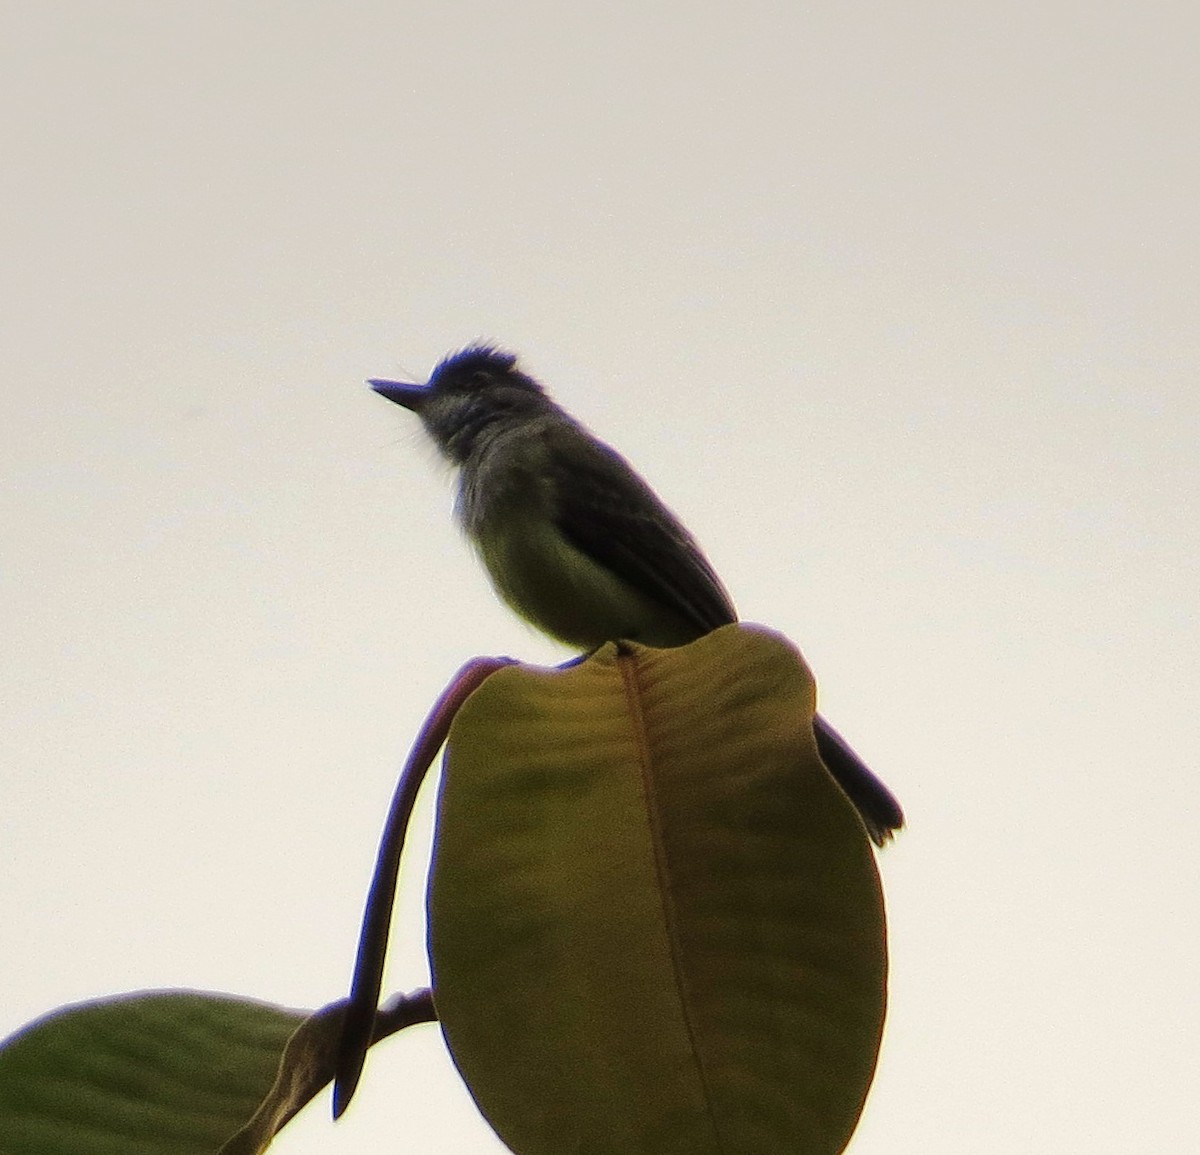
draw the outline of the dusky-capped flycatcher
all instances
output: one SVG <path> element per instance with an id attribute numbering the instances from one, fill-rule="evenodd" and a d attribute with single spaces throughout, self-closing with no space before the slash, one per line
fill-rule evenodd
<path id="1" fill-rule="evenodd" d="M 378 393 L 416 413 L 444 456 L 459 469 L 456 512 L 501 598 L 525 620 L 560 641 L 590 650 L 610 640 L 629 639 L 659 648 L 683 645 L 738 619 L 730 597 L 691 535 L 621 455 L 598 439 L 547 396 L 540 384 L 519 369 L 516 356 L 487 345 L 473 345 L 440 361 L 426 385 L 380 380 L 369 382 Z M 899 802 L 818 713 L 813 728 L 821 758 L 861 816 L 872 839 L 880 846 L 904 823 Z"/>

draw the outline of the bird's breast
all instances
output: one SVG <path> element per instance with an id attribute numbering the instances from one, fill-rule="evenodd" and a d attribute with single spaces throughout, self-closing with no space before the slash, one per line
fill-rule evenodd
<path id="1" fill-rule="evenodd" d="M 463 469 L 460 478 L 458 513 L 466 533 L 478 551 L 498 594 L 514 611 L 542 631 L 569 644 L 589 649 L 614 639 L 641 640 L 653 645 L 677 645 L 694 639 L 696 629 L 668 607 L 646 594 L 570 541 L 561 530 L 558 487 L 573 480 L 554 475 L 553 460 L 541 438 L 526 431 L 491 438 L 476 460 Z"/>

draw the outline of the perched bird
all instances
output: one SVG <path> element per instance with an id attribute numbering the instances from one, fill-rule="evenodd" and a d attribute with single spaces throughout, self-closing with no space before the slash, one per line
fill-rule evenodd
<path id="1" fill-rule="evenodd" d="M 369 381 L 376 392 L 416 413 L 441 452 L 459 471 L 456 513 L 503 600 L 522 617 L 557 640 L 588 649 L 619 638 L 659 647 L 682 646 L 737 618 L 731 599 L 694 539 L 622 456 L 594 436 L 546 395 L 543 387 L 519 369 L 515 355 L 486 345 L 474 345 L 441 360 L 426 385 L 380 380 Z M 861 816 L 872 839 L 882 846 L 904 822 L 899 802 L 819 714 L 814 730 L 821 758 Z"/>

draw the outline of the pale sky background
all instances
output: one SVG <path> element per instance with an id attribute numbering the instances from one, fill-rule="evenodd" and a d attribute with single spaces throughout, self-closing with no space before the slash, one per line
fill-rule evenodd
<path id="1" fill-rule="evenodd" d="M 145 987 L 196 986 L 313 1008 L 344 994 L 382 815 L 410 738 L 436 693 L 473 654 L 565 658 L 500 608 L 450 521 L 448 481 L 406 414 L 369 393 L 364 377 L 426 373 L 444 352 L 483 335 L 515 348 L 562 402 L 630 457 L 700 538 L 745 615 L 792 636 L 816 669 L 824 711 L 903 799 L 911 826 L 880 859 L 891 914 L 892 1004 L 883 1057 L 853 1155 L 1174 1152 L 1194 1143 L 1200 1021 L 1200 872 L 1193 843 L 1200 804 L 1200 464 L 1200 20 L 1192 3 L 492 4 L 435 4 L 82 3 L 4 4 L 2 25 L 2 604 L 0 876 L 0 1035 L 60 1003 Z M 412 1150 L 470 1155 L 501 1151 L 449 1068 L 436 1028 L 422 1027 L 372 1052 L 358 1100 L 335 1128 L 324 1095 L 276 1143 L 281 1155 Z M 422 984 L 422 854 L 412 859 L 387 986 Z"/>

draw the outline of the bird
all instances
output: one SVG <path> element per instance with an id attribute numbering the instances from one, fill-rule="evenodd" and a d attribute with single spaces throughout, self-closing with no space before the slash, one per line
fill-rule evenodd
<path id="1" fill-rule="evenodd" d="M 428 436 L 459 474 L 455 515 L 475 548 L 500 598 L 522 618 L 559 641 L 588 651 L 621 638 L 660 648 L 680 647 L 738 619 L 732 599 L 694 538 L 623 456 L 598 438 L 550 398 L 543 386 L 521 369 L 516 355 L 491 344 L 475 343 L 442 358 L 425 384 L 378 379 L 367 382 L 379 395 L 417 414 Z M 871 839 L 882 847 L 905 822 L 898 800 L 819 713 L 812 724 L 821 759 L 858 812 Z"/>

